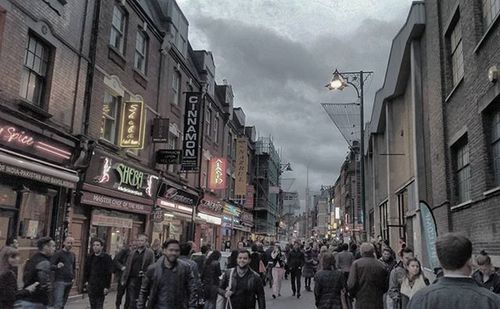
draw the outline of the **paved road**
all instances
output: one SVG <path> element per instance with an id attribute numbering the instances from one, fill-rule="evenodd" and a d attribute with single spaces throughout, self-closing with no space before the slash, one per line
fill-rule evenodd
<path id="1" fill-rule="evenodd" d="M 314 303 L 314 297 L 312 292 L 302 291 L 302 295 L 300 299 L 292 296 L 290 285 L 290 280 L 283 280 L 282 293 L 281 291 L 282 296 L 275 299 L 272 298 L 272 290 L 267 287 L 266 290 L 266 308 L 277 309 L 310 309 L 315 308 Z M 65 308 L 68 309 L 85 309 L 90 308 L 87 295 L 84 299 L 80 296 L 71 299 Z M 115 309 L 114 302 L 116 294 L 112 293 L 106 297 L 104 309 Z"/>

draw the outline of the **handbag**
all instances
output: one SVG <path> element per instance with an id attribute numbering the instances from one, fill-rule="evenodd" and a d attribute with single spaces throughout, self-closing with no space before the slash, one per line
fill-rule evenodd
<path id="1" fill-rule="evenodd" d="M 216 309 L 232 309 L 232 305 L 230 299 L 228 299 L 223 295 L 218 294 L 216 302 Z M 228 285 L 226 289 L 226 291 L 229 291 L 231 289 L 233 277 L 235 269 L 234 267 L 230 272 L 230 276 Z"/>
<path id="2" fill-rule="evenodd" d="M 266 269 L 267 271 L 266 267 L 262 261 L 263 260 L 260 260 L 259 265 L 259 273 L 266 273 Z"/>

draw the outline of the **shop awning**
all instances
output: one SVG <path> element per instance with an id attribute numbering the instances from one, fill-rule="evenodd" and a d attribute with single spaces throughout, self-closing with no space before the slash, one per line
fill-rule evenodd
<path id="1" fill-rule="evenodd" d="M 79 179 L 76 171 L 64 168 L 48 163 L 1 148 L 0 149 L 0 172 L 41 182 L 74 189 Z"/>

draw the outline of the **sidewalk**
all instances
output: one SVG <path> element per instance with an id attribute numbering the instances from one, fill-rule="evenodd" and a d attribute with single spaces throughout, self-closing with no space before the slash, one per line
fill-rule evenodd
<path id="1" fill-rule="evenodd" d="M 88 294 L 84 294 L 84 298 L 82 298 L 82 294 L 78 294 L 80 295 L 71 296 L 68 300 L 67 305 L 64 307 L 67 309 L 89 309 L 90 307 L 89 303 Z M 115 309 L 116 291 L 112 291 L 106 296 L 104 304 L 104 309 Z M 123 306 L 125 300 L 125 296 L 123 299 L 122 306 Z"/>

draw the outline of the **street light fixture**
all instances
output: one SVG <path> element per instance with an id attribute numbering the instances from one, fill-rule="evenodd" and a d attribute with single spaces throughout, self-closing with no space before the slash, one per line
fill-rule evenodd
<path id="1" fill-rule="evenodd" d="M 366 231 L 365 208 L 365 184 L 364 161 L 363 157 L 364 153 L 364 81 L 374 73 L 370 71 L 340 72 L 335 68 L 331 81 L 325 86 L 330 90 L 342 90 L 350 86 L 355 90 L 359 100 L 360 112 L 360 147 L 359 149 L 360 153 L 361 199 L 362 222 L 364 231 Z"/>

